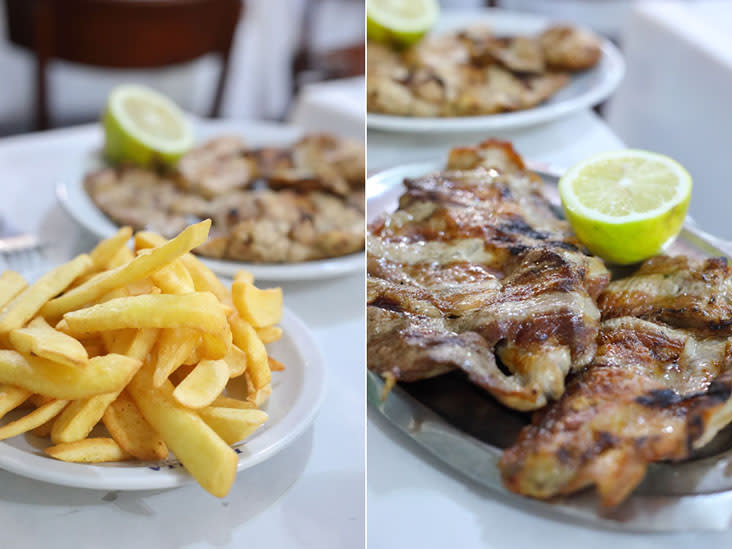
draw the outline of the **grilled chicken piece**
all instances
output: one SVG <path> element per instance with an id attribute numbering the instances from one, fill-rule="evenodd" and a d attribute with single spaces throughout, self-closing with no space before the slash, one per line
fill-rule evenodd
<path id="1" fill-rule="evenodd" d="M 691 332 L 632 317 L 621 317 L 603 321 L 598 340 L 598 350 L 590 367 L 571 378 L 561 400 L 536 413 L 531 425 L 524 428 L 514 446 L 506 450 L 499 464 L 505 485 L 512 491 L 538 498 L 546 498 L 571 493 L 595 484 L 604 505 L 613 506 L 624 500 L 642 480 L 649 463 L 664 460 L 681 460 L 689 457 L 693 448 L 699 448 L 711 440 L 717 432 L 732 420 L 732 351 L 729 338 L 699 338 Z"/>
<path id="2" fill-rule="evenodd" d="M 601 44 L 598 38 L 588 31 L 574 27 L 565 25 L 551 27 L 543 32 L 539 37 L 539 42 L 547 65 L 551 68 L 557 70 L 580 71 L 593 67 L 599 60 L 602 54 Z"/>
<path id="3" fill-rule="evenodd" d="M 535 409 L 562 395 L 566 373 L 587 364 L 593 357 L 600 315 L 593 299 L 607 283 L 610 276 L 600 261 L 582 254 L 565 223 L 556 218 L 542 195 L 539 181 L 523 169 L 523 161 L 507 143 L 487 141 L 474 150 L 460 149 L 450 154 L 450 165 L 471 168 L 463 171 L 447 171 L 404 182 L 407 188 L 395 213 L 371 223 L 368 241 L 368 366 L 377 373 L 405 381 L 423 379 L 458 368 L 508 406 L 523 410 Z"/>
<path id="4" fill-rule="evenodd" d="M 604 318 L 631 316 L 664 322 L 668 324 L 693 330 L 701 335 L 716 336 L 732 336 L 732 271 L 723 257 L 697 261 L 684 256 L 657 256 L 646 261 L 633 276 L 612 282 L 601 296 L 599 302 Z"/>
<path id="5" fill-rule="evenodd" d="M 487 32 L 476 32 L 472 30 L 461 33 L 457 36 L 466 42 L 471 61 L 475 66 L 485 66 L 496 63 L 500 64 L 507 69 L 520 73 L 542 73 L 545 69 L 545 63 L 542 49 L 535 38 L 519 36 L 511 37 L 496 37 Z"/>

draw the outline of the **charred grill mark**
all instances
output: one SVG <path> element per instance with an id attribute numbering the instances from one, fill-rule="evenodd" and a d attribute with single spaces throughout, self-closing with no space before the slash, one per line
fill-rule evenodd
<path id="1" fill-rule="evenodd" d="M 635 401 L 644 406 L 651 408 L 667 408 L 682 401 L 683 399 L 677 392 L 671 389 L 660 389 L 651 391 L 645 395 L 636 398 Z"/>
<path id="2" fill-rule="evenodd" d="M 524 219 L 516 217 L 499 225 L 499 230 L 510 233 L 516 233 L 537 240 L 545 240 L 549 239 L 551 235 L 548 233 L 536 230 L 529 225 Z"/>
<path id="3" fill-rule="evenodd" d="M 401 313 L 405 311 L 401 303 L 394 299 L 384 296 L 379 296 L 367 305 L 382 309 Z"/>

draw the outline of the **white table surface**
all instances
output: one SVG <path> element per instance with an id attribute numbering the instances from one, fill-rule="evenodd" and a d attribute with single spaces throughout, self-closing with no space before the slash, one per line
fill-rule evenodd
<path id="1" fill-rule="evenodd" d="M 0 547 L 28 549 L 53 547 L 59 549 L 136 547 L 141 548 L 320 548 L 358 548 L 364 545 L 364 332 L 364 293 L 363 272 L 348 277 L 320 282 L 282 284 L 286 303 L 311 328 L 327 362 L 328 385 L 326 398 L 314 425 L 292 445 L 268 461 L 240 473 L 229 495 L 221 500 L 209 495 L 194 483 L 173 490 L 134 492 L 105 492 L 62 487 L 30 480 L 0 470 Z M 53 190 L 66 165 L 101 143 L 101 135 L 95 125 L 0 140 L 1 215 L 17 228 L 33 232 L 57 244 L 49 251 L 49 260 L 61 260 L 93 246 L 94 238 L 78 226 L 58 205 Z"/>
<path id="2" fill-rule="evenodd" d="M 653 548 L 674 549 L 709 546 L 730 547 L 732 532 L 672 535 L 629 534 L 573 525 L 534 515 L 504 503 L 499 496 L 477 485 L 432 457 L 395 428 L 375 410 L 368 409 L 367 448 L 368 469 L 367 482 L 368 545 L 370 549 L 418 547 L 425 548 L 474 548 L 485 547 L 525 549 L 560 547 L 564 549 L 618 549 Z M 584 112 L 564 120 L 543 126 L 494 136 L 512 140 L 519 151 L 526 158 L 567 167 L 591 154 L 623 147 L 620 141 L 592 112 Z M 368 136 L 369 171 L 408 162 L 444 159 L 446 151 L 453 145 L 475 144 L 489 135 L 425 136 L 417 138 L 369 131 Z"/>
<path id="3" fill-rule="evenodd" d="M 365 123 L 365 77 L 354 77 L 310 84 L 306 85 L 295 100 L 288 119 L 294 124 L 312 131 L 333 132 L 356 139 L 363 140 Z"/>

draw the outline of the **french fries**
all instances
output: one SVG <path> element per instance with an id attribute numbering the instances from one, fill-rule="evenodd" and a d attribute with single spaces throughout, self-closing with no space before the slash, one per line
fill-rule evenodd
<path id="1" fill-rule="evenodd" d="M 268 354 L 265 344 L 281 338 L 282 290 L 259 290 L 250 274 L 242 270 L 234 281 L 234 294 L 189 251 L 207 240 L 209 220 L 191 226 L 170 241 L 148 231 L 135 235 L 135 253 L 126 246 L 133 233 L 125 227 L 90 251 L 53 270 L 29 286 L 20 274 L 9 271 L 0 274 L 0 420 L 13 410 L 12 421 L 0 421 L 0 440 L 25 433 L 49 438 L 52 444 L 44 450 L 49 457 L 69 462 L 94 463 L 139 459 L 150 463 L 167 459 L 169 449 L 205 490 L 222 498 L 234 482 L 238 455 L 229 446 L 244 440 L 265 422 L 268 414 L 258 409 L 271 394 L 271 371 L 285 368 Z M 97 426 L 110 435 L 88 438 Z"/>

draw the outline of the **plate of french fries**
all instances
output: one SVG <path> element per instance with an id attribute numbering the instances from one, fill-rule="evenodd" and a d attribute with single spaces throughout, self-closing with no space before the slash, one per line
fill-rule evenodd
<path id="1" fill-rule="evenodd" d="M 325 375 L 322 357 L 306 325 L 284 307 L 281 288 L 258 289 L 251 274 L 241 270 L 228 287 L 190 252 L 207 239 L 211 222 L 207 220 L 188 227 L 170 241 L 152 232 L 136 233 L 126 226 L 92 250 L 54 268 L 32 283 L 10 270 L 0 275 L 0 468 L 42 481 L 93 489 L 126 490 L 169 488 L 194 480 L 218 498 L 227 495 L 238 472 L 263 461 L 290 443 L 310 425 L 324 395 Z"/>

